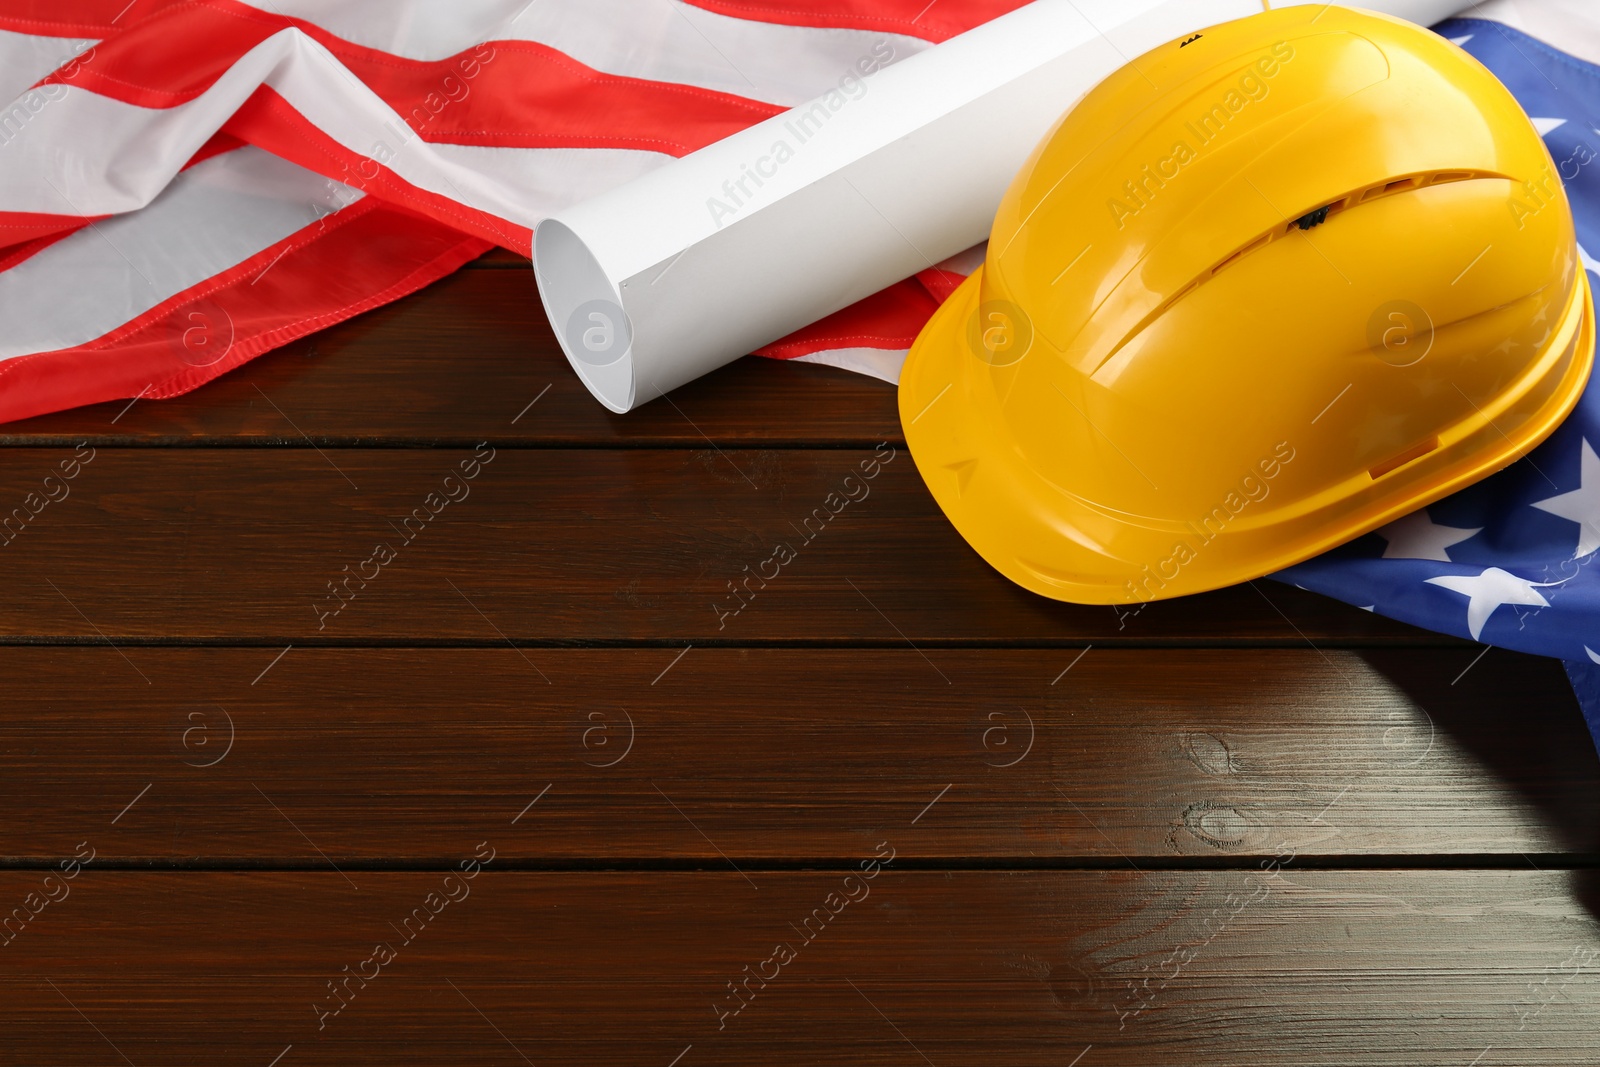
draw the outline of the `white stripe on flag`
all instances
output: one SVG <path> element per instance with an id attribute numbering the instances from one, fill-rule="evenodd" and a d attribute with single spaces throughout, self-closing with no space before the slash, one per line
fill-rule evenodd
<path id="1" fill-rule="evenodd" d="M 858 347 L 827 350 L 796 357 L 793 361 L 827 365 L 877 378 L 893 384 L 898 384 L 901 369 L 909 350 L 898 350 Z"/>
<path id="2" fill-rule="evenodd" d="M 549 46 L 603 73 L 700 87 L 786 106 L 795 106 L 831 89 L 864 58 L 872 58 L 881 41 L 897 61 L 932 46 L 926 41 L 906 35 L 839 28 L 792 26 L 726 16 L 675 0 L 457 0 L 447 3 L 407 0 L 255 0 L 260 9 L 308 21 L 349 42 L 410 59 L 436 61 L 464 52 L 484 40 L 526 40 Z"/>
<path id="3" fill-rule="evenodd" d="M 207 160 L 181 173 L 148 208 L 83 228 L 0 275 L 0 360 L 82 344 L 110 332 L 180 292 L 234 266 L 361 197 L 360 192 L 248 146 Z"/>
<path id="4" fill-rule="evenodd" d="M 21 34 L 0 30 L 0 101 L 11 101 L 75 56 L 85 51 L 97 42 L 92 39 L 37 36 Z"/>
<path id="5" fill-rule="evenodd" d="M 75 86 L 62 86 L 0 149 L 0 207 L 11 211 L 92 216 L 132 212 L 153 200 L 187 161 L 262 83 L 271 86 L 321 131 L 355 153 L 387 159 L 388 169 L 417 187 L 528 227 L 579 193 L 593 195 L 603 188 L 596 184 L 569 187 L 544 197 L 526 185 L 528 156 L 522 154 L 506 163 L 491 155 L 504 149 L 471 150 L 425 142 L 379 96 L 355 80 L 332 54 L 300 30 L 282 30 L 249 51 L 210 88 L 195 99 L 173 108 L 149 109 L 108 98 Z M 595 164 L 576 168 L 583 181 L 619 183 L 648 169 L 647 160 L 667 161 L 651 152 L 604 152 Z M 584 150 L 564 150 L 559 156 L 569 160 Z"/>
<path id="6" fill-rule="evenodd" d="M 506 187 L 519 190 L 525 200 L 539 207 L 544 214 L 551 214 L 608 188 L 618 186 L 672 160 L 666 153 L 624 149 L 507 148 L 433 143 L 429 150 L 453 167 L 485 176 Z"/>

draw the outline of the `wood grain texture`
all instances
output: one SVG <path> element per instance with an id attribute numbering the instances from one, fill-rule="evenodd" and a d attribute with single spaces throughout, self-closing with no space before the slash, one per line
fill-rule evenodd
<path id="1" fill-rule="evenodd" d="M 470 482 L 446 481 L 477 454 L 471 449 L 362 450 L 98 449 L 59 503 L 47 503 L 0 548 L 0 638 L 244 640 L 278 644 L 337 641 L 493 642 L 871 642 L 902 647 L 958 642 L 1049 644 L 1272 642 L 1301 648 L 1342 643 L 1468 645 L 1270 581 L 1133 609 L 1062 604 L 1021 590 L 987 566 L 956 534 L 927 493 L 903 447 L 877 451 L 488 450 Z M 0 517 L 17 512 L 73 450 L 0 450 Z"/>
<path id="2" fill-rule="evenodd" d="M 724 873 L 511 873 L 491 866 L 468 882 L 428 873 L 160 873 L 83 871 L 3 948 L 0 1012 L 5 1063 L 255 1064 L 288 1067 L 317 1064 L 674 1064 L 1066 1065 L 1213 1064 L 1516 1065 L 1594 1062 L 1599 1051 L 1600 937 L 1592 911 L 1593 877 L 1581 872 L 1226 871 L 1222 872 L 914 872 L 880 868 L 869 882 L 845 871 Z M 0 874 L 0 900 L 20 902 L 42 882 L 38 872 Z M 736 1015 L 728 983 L 744 979 L 746 967 L 770 976 Z M 543 831 L 536 821 L 492 833 L 486 848 Z M 327 984 L 358 973 L 347 993 L 337 1000 Z M 458 855 L 469 858 L 483 839 L 464 834 Z M 775 946 L 787 944 L 793 957 L 779 967 Z"/>
<path id="3" fill-rule="evenodd" d="M 591 397 L 566 362 L 541 311 L 530 270 L 462 271 L 417 294 L 266 355 L 181 398 L 104 404 L 0 425 L 0 445 L 95 443 L 157 445 L 234 444 L 274 445 L 471 444 L 487 439 L 502 444 L 705 447 L 707 441 L 752 446 L 847 444 L 869 447 L 882 440 L 901 441 L 893 385 L 834 368 L 748 357 L 625 416 L 612 415 Z"/>
<path id="4" fill-rule="evenodd" d="M 604 413 L 569 372 L 542 317 L 525 262 L 494 254 L 424 292 L 260 359 L 183 399 L 99 406 L 0 427 L 0 1061 L 0 1065 L 725 1064 L 1036 1065 L 1587 1065 L 1600 1061 L 1600 764 L 1558 665 L 1430 634 L 1269 580 L 1134 611 L 1056 604 L 1010 586 L 964 545 L 932 503 L 903 448 L 891 386 L 824 368 L 747 359 L 625 417 Z M 859 862 L 885 848 L 895 860 L 865 883 Z M 771 978 L 776 943 L 795 953 Z M 460 863 L 494 856 L 466 881 Z"/>
<path id="5" fill-rule="evenodd" d="M 128 805 L 113 834 L 95 837 L 103 863 L 427 863 L 452 854 L 463 834 L 489 834 L 522 812 L 539 830 L 500 843 L 504 860 L 539 863 L 658 859 L 709 864 L 821 861 L 854 855 L 890 834 L 905 858 L 1017 864 L 1251 864 L 1286 847 L 1301 855 L 1395 863 L 1398 856 L 1521 857 L 1600 855 L 1600 767 L 1557 663 L 1496 651 L 1451 687 L 1472 653 L 1128 650 L 1046 651 L 726 650 L 421 650 L 193 649 L 0 648 L 0 799 L 5 860 L 53 861 Z"/>

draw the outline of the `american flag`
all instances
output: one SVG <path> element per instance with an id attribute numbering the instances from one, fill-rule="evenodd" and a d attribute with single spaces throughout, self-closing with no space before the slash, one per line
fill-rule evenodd
<path id="1" fill-rule="evenodd" d="M 0 422 L 91 402 L 180 394 L 274 347 L 416 290 L 497 244 L 525 253 L 539 219 L 821 94 L 866 53 L 903 59 L 1020 5 L 1024 0 L 692 0 L 0 0 L 0 152 Z M 823 358 L 889 376 L 937 302 L 925 285 L 911 279 L 763 352 L 781 358 Z"/>
<path id="2" fill-rule="evenodd" d="M 1277 575 L 1281 579 L 1409 623 L 1491 645 L 1563 659 L 1595 739 L 1600 742 L 1600 556 L 1600 383 L 1593 377 L 1573 413 L 1550 437 L 1522 459 L 1484 480 L 1329 553 Z M 1544 137 L 1572 205 L 1583 265 L 1600 285 L 1600 266 L 1589 250 L 1600 251 L 1600 5 L 1589 3 L 1499 3 L 1483 5 L 1433 28 L 1477 57 L 1509 87 Z"/>
<path id="3" fill-rule="evenodd" d="M 820 94 L 861 56 L 889 50 L 896 62 L 1023 4 L 1021 0 L 211 0 L 0 0 L 0 163 L 0 421 L 101 401 L 179 395 L 272 348 L 418 289 L 497 244 L 524 253 L 539 219 Z M 1278 577 L 1407 622 L 1491 644 L 1564 659 L 1597 737 L 1600 731 L 1600 395 L 1593 384 L 1567 423 L 1528 456 L 1481 483 Z M 1570 197 L 1582 247 L 1600 251 L 1600 7 L 1592 0 L 1489 0 L 1435 29 L 1479 58 L 1511 88 L 1546 139 Z M 982 259 L 981 246 L 762 349 L 761 355 L 830 363 L 894 380 L 903 356 L 930 313 Z"/>

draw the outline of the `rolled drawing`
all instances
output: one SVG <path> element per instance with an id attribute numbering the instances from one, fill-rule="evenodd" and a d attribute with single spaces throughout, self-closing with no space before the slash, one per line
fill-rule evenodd
<path id="1" fill-rule="evenodd" d="M 565 354 L 594 396 L 610 410 L 622 413 L 985 240 L 1004 190 L 1031 152 L 1066 111 L 1099 81 L 1148 49 L 1214 24 L 1261 11 L 1264 0 L 1038 0 L 896 64 L 887 39 L 840 74 L 838 86 L 817 98 L 544 220 L 536 229 L 532 257 L 543 304 Z M 1429 25 L 1468 5 L 1464 0 L 1370 0 L 1362 6 Z"/>

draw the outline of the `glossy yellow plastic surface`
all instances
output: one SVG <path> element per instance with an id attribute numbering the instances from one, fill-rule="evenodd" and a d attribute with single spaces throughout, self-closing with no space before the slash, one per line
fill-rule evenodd
<path id="1" fill-rule="evenodd" d="M 1593 311 L 1565 194 L 1543 140 L 1510 94 L 1479 62 L 1433 33 L 1385 16 L 1307 4 L 1226 23 L 1145 54 L 1093 90 L 1042 143 L 1002 199 L 983 266 L 943 305 L 916 341 L 902 373 L 898 405 L 915 465 L 954 526 L 989 563 L 1021 586 L 1052 598 L 1087 603 L 1134 603 L 1207 590 L 1263 576 L 1354 538 L 1509 464 L 1549 434 L 1575 405 L 1594 361 Z"/>

